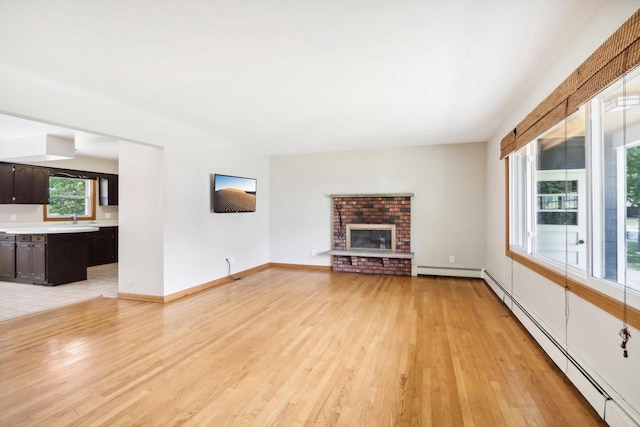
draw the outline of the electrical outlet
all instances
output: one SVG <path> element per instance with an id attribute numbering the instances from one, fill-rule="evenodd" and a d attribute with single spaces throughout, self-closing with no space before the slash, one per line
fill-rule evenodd
<path id="1" fill-rule="evenodd" d="M 106 214 L 105 212 L 105 217 L 106 219 L 110 219 L 111 217 L 111 213 L 107 212 Z"/>
<path id="2" fill-rule="evenodd" d="M 232 265 L 235 263 L 235 257 L 225 257 L 225 262 L 227 262 Z"/>
<path id="3" fill-rule="evenodd" d="M 313 249 L 311 251 L 311 256 L 316 256 L 317 254 L 317 250 Z"/>
<path id="4" fill-rule="evenodd" d="M 10 217 L 11 220 L 13 221 L 17 220 L 17 215 L 15 214 L 11 214 Z"/>
<path id="5" fill-rule="evenodd" d="M 449 263 L 453 264 L 457 261 L 455 261 L 455 256 L 453 255 L 452 254 L 449 258 Z"/>

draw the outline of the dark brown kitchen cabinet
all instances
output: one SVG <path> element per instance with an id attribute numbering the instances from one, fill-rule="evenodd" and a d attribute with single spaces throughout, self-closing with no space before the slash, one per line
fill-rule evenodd
<path id="1" fill-rule="evenodd" d="M 55 176 L 97 180 L 99 193 L 98 198 L 100 206 L 117 206 L 119 195 L 119 179 L 117 174 L 109 174 L 29 165 L 0 162 L 0 204 L 49 204 L 49 176 Z"/>
<path id="2" fill-rule="evenodd" d="M 13 204 L 14 190 L 14 177 L 13 164 L 5 163 L 0 163 L 0 204 Z"/>
<path id="3" fill-rule="evenodd" d="M 45 283 L 46 277 L 46 236 L 42 235 L 18 235 L 16 245 L 16 279 L 27 282 L 34 283 Z"/>
<path id="4" fill-rule="evenodd" d="M 38 167 L 33 167 L 32 170 L 33 177 L 32 186 L 32 204 L 49 204 L 49 185 L 50 171 L 48 168 Z"/>
<path id="5" fill-rule="evenodd" d="M 31 199 L 33 182 L 32 168 L 30 166 L 22 165 L 14 165 L 14 202 L 19 204 L 26 203 L 30 203 Z"/>
<path id="6" fill-rule="evenodd" d="M 36 235 L 17 235 L 15 246 L 16 250 L 15 265 L 15 281 L 49 285 L 58 285 L 87 279 L 87 233 L 62 233 L 60 234 Z"/>
<path id="7" fill-rule="evenodd" d="M 98 232 L 89 233 L 87 250 L 88 258 L 88 266 L 93 266 L 118 262 L 118 227 L 113 227 L 101 227 Z"/>
<path id="8" fill-rule="evenodd" d="M 8 235 L 4 233 L 0 233 L 0 280 L 5 279 L 15 279 L 16 257 L 15 235 Z"/>
<path id="9" fill-rule="evenodd" d="M 19 204 L 49 204 L 49 169 L 47 168 L 25 165 L 16 165 L 14 175 L 14 203 Z"/>
<path id="10" fill-rule="evenodd" d="M 102 206 L 118 206 L 118 175 L 110 174 L 104 174 L 99 176 L 99 204 Z"/>
<path id="11" fill-rule="evenodd" d="M 47 237 L 47 249 L 46 284 L 51 285 L 58 285 L 87 279 L 87 235 L 92 233 L 65 233 L 61 234 L 49 234 Z"/>

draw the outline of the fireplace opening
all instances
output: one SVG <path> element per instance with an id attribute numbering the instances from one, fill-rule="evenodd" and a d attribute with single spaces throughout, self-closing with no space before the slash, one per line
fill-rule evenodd
<path id="1" fill-rule="evenodd" d="M 359 249 L 385 251 L 395 251 L 396 247 L 395 224 L 347 224 L 347 237 L 346 242 L 347 250 L 355 250 Z"/>
<path id="2" fill-rule="evenodd" d="M 353 230 L 351 233 L 351 248 L 372 249 L 376 249 L 391 250 L 391 234 L 390 230 Z"/>

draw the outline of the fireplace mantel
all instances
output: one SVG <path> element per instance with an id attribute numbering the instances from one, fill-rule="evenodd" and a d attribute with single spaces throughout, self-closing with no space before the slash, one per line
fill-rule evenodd
<path id="1" fill-rule="evenodd" d="M 349 256 L 371 258 L 386 258 L 409 259 L 414 259 L 414 252 L 400 252 L 384 251 L 380 251 L 352 250 L 330 250 L 325 252 L 325 253 L 329 255 L 342 256 Z"/>
<path id="2" fill-rule="evenodd" d="M 375 193 L 371 194 L 330 194 L 329 197 L 348 197 L 352 198 L 365 197 L 414 197 L 414 193 Z"/>

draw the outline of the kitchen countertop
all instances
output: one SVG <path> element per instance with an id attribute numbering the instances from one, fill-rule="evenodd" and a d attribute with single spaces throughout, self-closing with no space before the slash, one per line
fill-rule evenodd
<path id="1" fill-rule="evenodd" d="M 15 224 L 7 223 L 0 224 L 0 232 L 4 232 L 8 234 L 53 234 L 76 233 L 94 232 L 99 231 L 100 227 L 116 226 L 118 225 L 117 221 L 97 221 L 92 223 L 88 222 L 81 222 L 77 224 L 69 223 L 66 222 L 57 224 L 52 222 L 16 223 Z"/>
<path id="2" fill-rule="evenodd" d="M 77 233 L 94 232 L 99 231 L 99 227 L 95 226 L 91 227 L 82 225 L 69 225 L 65 226 L 56 226 L 38 227 L 16 228 L 9 229 L 3 230 L 8 234 L 13 234 L 17 235 L 26 234 L 54 234 Z"/>

